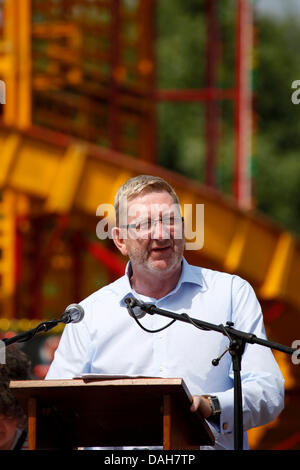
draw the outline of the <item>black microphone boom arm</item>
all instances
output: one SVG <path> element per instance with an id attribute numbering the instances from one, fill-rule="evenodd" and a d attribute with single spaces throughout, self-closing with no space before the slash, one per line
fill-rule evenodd
<path id="1" fill-rule="evenodd" d="M 6 346 L 16 342 L 25 342 L 31 339 L 36 335 L 43 332 L 46 332 L 57 326 L 60 323 L 66 323 L 64 324 L 73 323 L 77 323 L 81 321 L 84 315 L 84 309 L 78 304 L 70 304 L 66 309 L 59 320 L 50 320 L 42 322 L 38 326 L 23 333 L 21 333 L 10 338 L 3 338 L 2 341 Z"/>
<path id="2" fill-rule="evenodd" d="M 217 325 L 200 320 L 192 318 L 186 313 L 179 314 L 158 308 L 153 304 L 147 304 L 138 300 L 131 295 L 124 300 L 131 316 L 134 316 L 133 308 L 137 306 L 143 311 L 151 315 L 156 314 L 173 319 L 172 323 L 177 320 L 191 324 L 198 329 L 209 331 L 215 331 L 227 336 L 229 340 L 229 345 L 220 357 L 212 360 L 212 365 L 217 366 L 221 358 L 228 350 L 231 355 L 234 375 L 234 450 L 243 450 L 243 419 L 241 374 L 240 376 L 242 354 L 244 353 L 245 343 L 256 344 L 280 351 L 290 355 L 294 354 L 297 350 L 287 346 L 260 338 L 253 334 L 234 329 L 232 322 L 227 322 L 225 327 L 223 324 Z M 136 317 L 135 321 L 144 329 Z M 153 333 L 156 331 L 150 331 Z"/>

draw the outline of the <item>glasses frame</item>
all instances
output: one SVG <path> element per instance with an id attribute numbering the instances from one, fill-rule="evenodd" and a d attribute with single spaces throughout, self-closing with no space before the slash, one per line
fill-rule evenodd
<path id="1" fill-rule="evenodd" d="M 134 223 L 126 225 L 121 225 L 120 228 L 133 229 L 137 230 L 136 229 L 139 224 L 141 224 L 141 222 L 137 223 Z M 152 220 L 151 219 L 151 225 L 152 225 L 152 223 L 163 222 L 163 218 L 158 218 L 160 219 Z M 179 220 L 182 222 L 184 222 L 184 217 L 182 217 L 178 216 L 173 218 L 177 220 L 181 219 Z M 153 227 L 152 226 L 150 228 L 151 229 L 146 232 L 150 233 Z M 149 219 L 148 220 L 149 222 Z"/>

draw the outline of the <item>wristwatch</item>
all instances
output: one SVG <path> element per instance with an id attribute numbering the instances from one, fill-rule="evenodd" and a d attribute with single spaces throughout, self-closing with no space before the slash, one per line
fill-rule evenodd
<path id="1" fill-rule="evenodd" d="M 220 403 L 217 397 L 217 396 L 208 395 L 207 397 L 209 401 L 212 411 L 211 417 L 219 417 L 221 413 L 221 408 Z"/>

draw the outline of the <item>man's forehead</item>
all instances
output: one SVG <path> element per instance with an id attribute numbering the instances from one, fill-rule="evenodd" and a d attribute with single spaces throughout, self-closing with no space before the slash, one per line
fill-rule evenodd
<path id="1" fill-rule="evenodd" d="M 181 215 L 181 210 L 179 205 L 173 198 L 171 194 L 166 191 L 144 191 L 136 196 L 132 196 L 129 198 L 123 198 L 122 203 L 119 208 L 120 220 L 122 220 L 121 224 L 126 225 L 127 223 L 137 219 L 142 220 L 140 219 L 148 218 L 155 219 L 166 216 Z"/>
<path id="2" fill-rule="evenodd" d="M 146 204 L 136 201 L 128 206 L 127 212 L 129 216 L 137 216 L 141 217 L 143 216 L 152 218 L 157 216 L 170 215 L 180 214 L 180 209 L 179 205 L 173 202 L 171 204 L 165 203 L 158 203 Z"/>
<path id="3" fill-rule="evenodd" d="M 177 205 L 172 196 L 168 192 L 164 191 L 154 191 L 152 192 L 143 192 L 137 195 L 138 196 L 131 197 L 122 201 L 122 210 L 131 213 L 137 212 L 141 214 L 160 213 L 174 211 L 174 206 L 178 206 Z"/>
<path id="4" fill-rule="evenodd" d="M 150 204 L 155 203 L 159 203 L 166 204 L 164 203 L 172 204 L 175 202 L 174 199 L 171 194 L 164 190 L 160 191 L 156 190 L 150 191 L 145 190 L 135 196 L 131 196 L 127 201 L 127 205 L 133 204 L 138 202 L 139 203 Z"/>

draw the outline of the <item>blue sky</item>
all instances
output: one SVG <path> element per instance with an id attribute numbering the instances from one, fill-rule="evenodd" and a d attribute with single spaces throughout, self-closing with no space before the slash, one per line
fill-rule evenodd
<path id="1" fill-rule="evenodd" d="M 253 4 L 254 3 L 256 11 L 260 13 L 274 15 L 272 16 L 298 15 L 300 16 L 300 0 L 254 0 Z"/>

